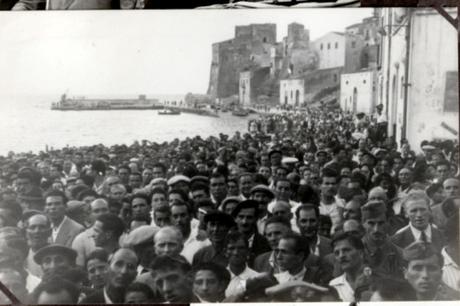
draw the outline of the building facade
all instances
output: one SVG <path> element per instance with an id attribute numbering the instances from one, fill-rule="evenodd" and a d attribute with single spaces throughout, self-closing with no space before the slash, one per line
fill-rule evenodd
<path id="1" fill-rule="evenodd" d="M 409 139 L 412 146 L 416 151 L 421 151 L 419 146 L 422 140 L 441 139 L 458 139 L 458 66 L 457 31 L 448 21 L 433 9 L 427 8 L 385 8 L 380 10 L 381 18 L 382 47 L 381 66 L 379 73 L 379 102 L 383 104 L 388 117 L 389 125 L 388 132 L 390 136 L 394 136 L 396 140 Z M 455 18 L 455 9 L 446 9 Z"/>
<path id="2" fill-rule="evenodd" d="M 280 81 L 280 104 L 283 105 L 300 106 L 304 101 L 305 82 L 304 79 L 285 79 Z"/>
<path id="3" fill-rule="evenodd" d="M 340 32 L 330 32 L 314 41 L 314 47 L 319 56 L 319 64 L 318 69 L 326 69 L 345 66 L 345 52 L 346 48 L 345 43 L 345 34 Z"/>
<path id="4" fill-rule="evenodd" d="M 368 114 L 372 114 L 376 105 L 377 90 L 376 83 L 376 70 L 370 70 L 347 74 L 341 74 L 340 97 L 340 105 L 342 110 L 356 113 L 361 112 Z"/>

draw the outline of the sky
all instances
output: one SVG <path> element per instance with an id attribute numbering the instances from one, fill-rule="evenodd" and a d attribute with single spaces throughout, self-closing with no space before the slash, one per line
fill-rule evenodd
<path id="1" fill-rule="evenodd" d="M 311 31 L 309 37 L 313 40 L 331 31 L 343 31 L 346 27 L 372 15 L 372 9 L 366 8 L 348 9 L 264 9 L 144 11 L 82 11 L 0 12 L 0 95 L 54 95 L 66 92 L 72 95 L 112 95 L 164 94 L 207 93 L 211 60 L 211 47 L 213 43 L 233 38 L 235 26 L 256 23 L 276 23 L 278 42 L 286 35 L 288 23 L 299 22 Z"/>

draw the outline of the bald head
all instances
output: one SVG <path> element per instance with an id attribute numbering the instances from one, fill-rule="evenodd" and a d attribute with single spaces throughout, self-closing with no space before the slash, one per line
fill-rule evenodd
<path id="1" fill-rule="evenodd" d="M 368 201 L 375 200 L 377 200 L 382 201 L 386 203 L 388 201 L 388 197 L 386 191 L 381 187 L 373 187 L 369 192 L 368 197 Z"/>
<path id="2" fill-rule="evenodd" d="M 183 237 L 181 232 L 178 228 L 171 226 L 167 226 L 160 229 L 154 236 L 155 252 L 158 255 L 164 255 L 175 256 L 179 255 L 183 248 Z"/>
<path id="3" fill-rule="evenodd" d="M 443 183 L 443 192 L 446 197 L 451 197 L 460 196 L 460 180 L 459 180 L 455 178 L 447 178 Z"/>

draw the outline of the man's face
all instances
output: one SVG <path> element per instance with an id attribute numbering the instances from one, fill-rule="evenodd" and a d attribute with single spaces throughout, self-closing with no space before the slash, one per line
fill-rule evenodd
<path id="1" fill-rule="evenodd" d="M 173 270 L 162 270 L 154 271 L 154 283 L 159 292 L 166 302 L 171 303 L 189 302 L 192 290 L 191 282 L 186 276 L 184 272 L 179 269 Z"/>
<path id="2" fill-rule="evenodd" d="M 261 165 L 267 167 L 271 164 L 270 163 L 268 155 L 262 155 L 261 158 Z"/>
<path id="3" fill-rule="evenodd" d="M 142 178 L 144 185 L 149 184 L 153 177 L 153 173 L 151 169 L 147 168 L 143 170 L 142 174 Z"/>
<path id="4" fill-rule="evenodd" d="M 48 275 L 57 269 L 61 268 L 62 267 L 69 267 L 73 266 L 69 258 L 63 255 L 58 253 L 53 253 L 55 254 L 49 254 L 45 256 L 44 257 L 41 264 L 42 269 L 44 273 Z"/>
<path id="5" fill-rule="evenodd" d="M 95 258 L 88 261 L 87 266 L 88 279 L 94 288 L 99 289 L 103 287 L 105 285 L 107 272 L 108 268 L 108 263 Z"/>
<path id="6" fill-rule="evenodd" d="M 118 176 L 120 177 L 121 181 L 123 184 L 127 184 L 129 180 L 129 170 L 124 168 L 120 168 L 118 172 Z"/>
<path id="7" fill-rule="evenodd" d="M 96 199 L 98 200 L 93 201 L 90 206 L 91 210 L 90 216 L 91 222 L 95 222 L 98 217 L 103 214 L 109 213 L 109 209 L 108 204 L 105 200 L 100 199 Z"/>
<path id="8" fill-rule="evenodd" d="M 354 219 L 360 221 L 361 219 L 360 209 L 360 205 L 359 202 L 355 201 L 351 201 L 347 203 L 346 204 L 343 212 L 343 216 L 345 220 Z"/>
<path id="9" fill-rule="evenodd" d="M 224 177 L 218 177 L 214 178 L 210 178 L 210 192 L 213 196 L 215 198 L 219 200 L 219 201 L 223 200 L 226 196 L 227 195 L 227 191 L 225 179 Z"/>
<path id="10" fill-rule="evenodd" d="M 426 202 L 422 198 L 417 200 L 410 200 L 406 202 L 406 213 L 409 220 L 412 225 L 416 228 L 420 230 L 425 230 L 429 223 L 429 219 L 431 215 L 429 208 Z"/>
<path id="11" fill-rule="evenodd" d="M 136 174 L 131 174 L 129 177 L 129 187 L 130 185 L 133 189 L 140 188 L 142 185 L 142 179 L 140 175 Z"/>
<path id="12" fill-rule="evenodd" d="M 227 195 L 230 196 L 238 196 L 239 194 L 239 189 L 238 184 L 234 181 L 230 181 L 228 182 L 227 183 Z"/>
<path id="13" fill-rule="evenodd" d="M 207 301 L 212 302 L 218 302 L 221 296 L 224 289 L 221 285 L 221 282 L 218 277 L 213 271 L 207 270 L 201 270 L 196 273 L 193 282 L 193 290 L 198 296 Z"/>
<path id="14" fill-rule="evenodd" d="M 171 224 L 170 218 L 170 214 L 166 212 L 161 212 L 158 211 L 154 212 L 154 217 L 155 223 L 157 226 L 162 227 L 167 226 Z"/>
<path id="15" fill-rule="evenodd" d="M 92 238 L 94 239 L 95 243 L 95 245 L 101 247 L 107 244 L 107 243 L 110 239 L 111 238 L 109 233 L 106 233 L 103 229 L 103 223 L 97 220 L 96 220 L 93 226 L 93 234 Z"/>
<path id="16" fill-rule="evenodd" d="M 256 191 L 251 195 L 251 199 L 257 201 L 259 204 L 259 210 L 262 211 L 266 211 L 268 203 L 272 200 L 271 196 L 266 193 L 267 192 L 260 191 Z"/>
<path id="17" fill-rule="evenodd" d="M 155 244 L 155 253 L 158 255 L 164 255 L 175 256 L 179 255 L 182 250 L 182 243 L 177 236 L 170 232 L 158 232 L 155 236 L 154 240 Z"/>
<path id="18" fill-rule="evenodd" d="M 299 216 L 297 220 L 297 225 L 302 235 L 309 238 L 314 238 L 318 233 L 319 224 L 319 220 L 315 213 L 316 212 L 312 209 L 305 210 L 303 209 L 299 211 Z"/>
<path id="19" fill-rule="evenodd" d="M 164 173 L 161 167 L 154 167 L 152 170 L 152 179 L 160 178 L 164 178 Z"/>
<path id="20" fill-rule="evenodd" d="M 66 206 L 65 206 L 63 198 L 60 196 L 48 196 L 45 202 L 45 206 L 44 210 L 45 212 L 51 220 L 61 220 L 65 215 Z"/>
<path id="21" fill-rule="evenodd" d="M 186 206 L 182 205 L 175 205 L 171 207 L 171 214 L 172 224 L 177 227 L 180 228 L 183 233 L 188 231 L 189 230 L 190 230 L 191 221 L 191 217 Z"/>
<path id="22" fill-rule="evenodd" d="M 240 191 L 244 196 L 249 197 L 251 188 L 252 188 L 254 184 L 253 180 L 251 176 L 246 175 L 241 177 L 239 183 L 239 187 Z"/>
<path id="23" fill-rule="evenodd" d="M 382 214 L 378 217 L 374 218 L 368 218 L 363 222 L 363 226 L 366 232 L 367 237 L 379 245 L 383 243 L 384 242 L 387 235 L 387 227 L 386 218 L 384 214 Z"/>
<path id="24" fill-rule="evenodd" d="M 111 260 L 108 271 L 107 276 L 108 281 L 113 288 L 118 288 L 123 289 L 133 282 L 135 278 L 137 273 L 137 269 L 138 259 L 134 252 L 125 249 L 121 249 L 118 251 L 116 251 Z"/>
<path id="25" fill-rule="evenodd" d="M 170 193 L 169 196 L 169 205 L 171 205 L 175 203 L 185 202 L 184 201 L 184 199 L 181 194 L 177 193 Z"/>
<path id="26" fill-rule="evenodd" d="M 412 172 L 410 169 L 404 168 L 399 171 L 398 177 L 400 184 L 405 185 L 411 184 L 412 182 Z"/>
<path id="27" fill-rule="evenodd" d="M 284 201 L 277 201 L 275 205 L 273 206 L 272 211 L 272 215 L 275 216 L 279 216 L 285 218 L 285 219 L 290 221 L 292 217 L 291 209 L 289 203 L 288 203 Z"/>
<path id="28" fill-rule="evenodd" d="M 450 176 L 450 170 L 448 165 L 438 165 L 436 168 L 436 175 L 440 183 L 441 182 L 442 182 Z"/>
<path id="29" fill-rule="evenodd" d="M 362 258 L 363 256 L 361 251 L 353 247 L 348 240 L 342 240 L 335 243 L 333 251 L 336 260 L 339 264 L 343 271 L 348 271 L 357 269 L 362 263 Z"/>
<path id="30" fill-rule="evenodd" d="M 434 255 L 430 257 L 425 259 L 415 260 L 410 261 L 406 270 L 404 274 L 405 278 L 416 292 L 416 293 L 421 294 L 429 294 L 435 292 L 441 283 L 442 273 L 441 267 L 437 257 Z"/>
<path id="31" fill-rule="evenodd" d="M 227 234 L 229 229 L 228 225 L 222 223 L 216 220 L 212 220 L 206 223 L 206 230 L 209 238 L 214 244 L 219 243 L 225 240 L 226 234 Z"/>
<path id="32" fill-rule="evenodd" d="M 387 200 L 387 196 L 385 192 L 385 191 L 377 189 L 373 189 L 369 192 L 368 197 L 368 201 L 379 201 L 386 202 Z"/>
<path id="33" fill-rule="evenodd" d="M 133 219 L 136 220 L 144 220 L 150 216 L 150 212 L 151 208 L 147 202 L 144 198 L 134 198 L 132 202 L 132 209 Z"/>
<path id="34" fill-rule="evenodd" d="M 256 223 L 256 216 L 255 209 L 253 208 L 246 208 L 240 210 L 236 217 L 236 221 L 238 228 L 239 231 L 246 234 L 252 233 L 254 229 L 254 227 Z"/>
<path id="35" fill-rule="evenodd" d="M 15 183 L 17 192 L 19 194 L 23 194 L 27 193 L 31 191 L 33 186 L 29 178 L 18 178 Z"/>
<path id="36" fill-rule="evenodd" d="M 272 250 L 274 250 L 278 245 L 279 241 L 283 235 L 289 231 L 289 228 L 285 225 L 281 223 L 268 223 L 270 224 L 266 225 L 264 234 Z"/>
<path id="37" fill-rule="evenodd" d="M 192 191 L 192 197 L 193 201 L 197 202 L 198 201 L 204 199 L 206 199 L 208 196 L 205 191 L 206 190 L 201 189 L 199 190 Z"/>
<path id="38" fill-rule="evenodd" d="M 304 253 L 295 253 L 295 241 L 292 239 L 285 239 L 281 238 L 279 242 L 277 247 L 275 250 L 275 257 L 278 264 L 282 272 L 283 271 L 288 271 L 303 264 L 304 257 Z"/>
<path id="39" fill-rule="evenodd" d="M 291 196 L 291 192 L 290 183 L 287 181 L 278 181 L 276 184 L 275 188 L 275 192 L 277 200 L 289 201 L 289 200 Z"/>
<path id="40" fill-rule="evenodd" d="M 110 188 L 110 192 L 109 194 L 110 198 L 116 201 L 121 202 L 127 191 L 122 188 L 117 186 L 113 186 L 111 187 Z"/>
<path id="41" fill-rule="evenodd" d="M 44 215 L 37 214 L 29 218 L 26 229 L 26 236 L 28 245 L 36 250 L 46 245 L 51 234 L 51 230 L 50 223 Z"/>
<path id="42" fill-rule="evenodd" d="M 270 178 L 271 175 L 270 168 L 266 166 L 261 166 L 259 169 L 258 173 L 262 175 L 267 179 Z"/>
<path id="43" fill-rule="evenodd" d="M 334 197 L 337 191 L 336 188 L 336 178 L 334 177 L 324 177 L 322 178 L 321 189 L 321 193 L 325 196 L 330 197 Z"/>
<path id="44" fill-rule="evenodd" d="M 168 203 L 164 194 L 160 193 L 156 193 L 152 195 L 152 199 L 151 201 L 152 207 L 156 208 L 161 206 L 165 206 L 169 204 Z"/>
<path id="45" fill-rule="evenodd" d="M 229 264 L 238 265 L 238 266 L 246 264 L 249 254 L 249 249 L 246 242 L 240 239 L 240 240 L 229 242 L 226 247 L 225 252 L 226 257 L 228 258 Z"/>
<path id="46" fill-rule="evenodd" d="M 443 183 L 443 192 L 446 197 L 452 197 L 459 196 L 460 194 L 460 181 L 456 179 L 450 178 L 448 179 L 446 179 Z"/>

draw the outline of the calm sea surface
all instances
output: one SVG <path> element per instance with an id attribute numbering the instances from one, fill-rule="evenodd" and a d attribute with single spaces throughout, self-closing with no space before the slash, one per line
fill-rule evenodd
<path id="1" fill-rule="evenodd" d="M 170 141 L 176 138 L 182 139 L 198 135 L 205 137 L 222 133 L 231 134 L 237 131 L 243 132 L 247 130 L 247 122 L 253 115 L 245 118 L 235 117 L 228 113 L 220 114 L 220 118 L 208 117 L 182 113 L 177 116 L 164 116 L 158 115 L 156 110 L 128 111 L 50 111 L 50 103 L 59 99 L 56 97 L 47 97 L 12 98 L 0 97 L 0 155 L 5 155 L 8 151 L 23 152 L 45 150 L 46 146 L 57 148 L 68 146 L 83 146 L 101 143 L 105 145 L 122 144 L 131 144 L 136 140 L 141 140 L 145 139 L 158 142 Z"/>

